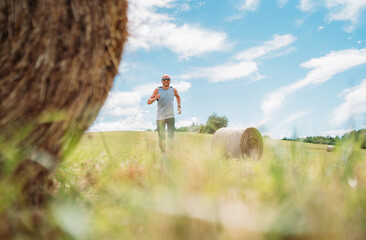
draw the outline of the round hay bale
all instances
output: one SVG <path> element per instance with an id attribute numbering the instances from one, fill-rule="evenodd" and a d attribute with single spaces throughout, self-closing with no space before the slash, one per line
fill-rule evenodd
<path id="1" fill-rule="evenodd" d="M 331 145 L 328 145 L 327 148 L 327 152 L 333 152 L 335 150 L 335 146 Z"/>
<path id="2" fill-rule="evenodd" d="M 250 158 L 256 160 L 262 159 L 263 151 L 263 139 L 261 133 L 255 128 L 251 127 L 246 129 L 242 128 L 221 128 L 216 131 L 212 139 L 211 147 L 213 151 L 217 154 L 231 158 Z"/>

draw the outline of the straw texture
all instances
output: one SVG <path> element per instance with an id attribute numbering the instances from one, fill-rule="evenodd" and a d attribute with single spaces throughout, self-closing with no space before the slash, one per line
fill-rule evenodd
<path id="1" fill-rule="evenodd" d="M 127 0 L 68 0 L 46 1 L 6 0 L 0 2 L 0 134 L 8 140 L 21 142 L 23 146 L 30 149 L 36 147 L 46 150 L 57 157 L 61 157 L 68 148 L 74 146 L 78 137 L 86 130 L 93 121 L 104 102 L 112 85 L 114 77 L 118 72 L 118 66 L 121 59 L 123 47 L 127 37 L 126 18 Z"/>
<path id="2" fill-rule="evenodd" d="M 47 166 L 58 166 L 55 162 L 46 163 L 46 167 L 36 163 L 46 162 L 44 158 L 35 162 L 30 156 L 52 156 L 46 159 L 56 159 L 57 163 L 76 145 L 83 133 L 94 120 L 107 97 L 118 69 L 127 35 L 127 0 L 59 0 L 53 1 L 43 0 L 1 0 L 0 5 L 0 157 L 1 161 L 15 161 L 4 156 L 9 147 L 17 147 L 19 165 L 15 171 L 15 175 L 24 176 L 23 182 L 30 180 L 25 185 L 25 190 L 32 186 L 42 185 L 45 181 L 44 171 Z M 31 204 L 35 204 L 35 191 L 29 194 L 32 195 Z"/>
<path id="3" fill-rule="evenodd" d="M 214 135 L 212 139 L 212 150 L 217 154 L 231 158 L 249 158 L 253 159 L 258 160 L 262 157 L 263 153 L 263 140 L 261 135 L 259 131 L 255 128 L 250 127 L 246 129 L 242 128 L 222 128 L 217 130 Z"/>

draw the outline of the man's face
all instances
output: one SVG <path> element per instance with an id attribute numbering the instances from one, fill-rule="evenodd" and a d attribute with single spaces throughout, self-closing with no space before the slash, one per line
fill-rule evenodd
<path id="1" fill-rule="evenodd" d="M 169 87 L 170 83 L 170 78 L 164 78 L 166 77 L 162 78 L 162 81 L 161 81 L 164 87 Z"/>

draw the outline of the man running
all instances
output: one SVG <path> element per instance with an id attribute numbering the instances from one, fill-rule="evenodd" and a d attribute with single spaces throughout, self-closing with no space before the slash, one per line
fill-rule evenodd
<path id="1" fill-rule="evenodd" d="M 165 141 L 165 126 L 167 124 L 168 136 L 171 141 L 174 137 L 175 118 L 174 111 L 174 96 L 176 97 L 178 114 L 181 114 L 181 100 L 179 95 L 176 89 L 170 86 L 170 76 L 166 74 L 162 76 L 162 86 L 156 88 L 150 98 L 147 100 L 147 104 L 152 104 L 156 100 L 158 101 L 157 116 L 156 118 L 157 122 L 157 127 L 159 138 L 159 146 L 162 152 L 165 152 L 166 148 Z"/>

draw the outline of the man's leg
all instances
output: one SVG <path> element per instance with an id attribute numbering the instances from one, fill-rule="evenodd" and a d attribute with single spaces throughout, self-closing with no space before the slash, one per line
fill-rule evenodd
<path id="1" fill-rule="evenodd" d="M 175 122 L 175 118 L 168 118 L 170 119 L 166 119 L 168 132 L 168 136 L 170 139 L 174 138 L 174 134 Z"/>
<path id="2" fill-rule="evenodd" d="M 166 147 L 165 144 L 165 120 L 157 120 L 157 127 L 159 139 L 159 146 L 162 152 L 165 152 Z"/>
<path id="3" fill-rule="evenodd" d="M 166 119 L 166 122 L 168 130 L 168 139 L 169 137 L 168 146 L 171 151 L 174 147 L 174 141 L 173 143 L 174 135 L 174 130 L 175 122 L 175 118 L 170 118 Z"/>

